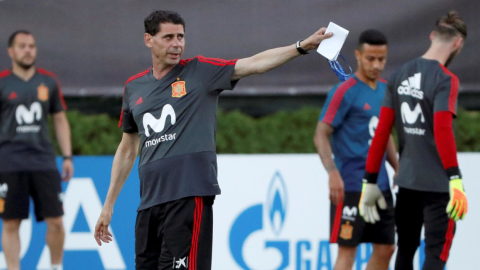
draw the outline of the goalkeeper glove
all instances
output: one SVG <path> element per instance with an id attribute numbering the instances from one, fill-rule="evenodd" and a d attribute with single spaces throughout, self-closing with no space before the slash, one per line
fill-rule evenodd
<path id="1" fill-rule="evenodd" d="M 449 189 L 450 199 L 447 206 L 446 211 L 449 217 L 456 221 L 464 218 L 468 210 L 468 204 L 466 195 L 464 190 L 463 185 L 462 179 L 458 178 L 456 179 L 450 180 L 449 184 L 450 188 Z"/>
<path id="2" fill-rule="evenodd" d="M 380 190 L 377 184 L 367 183 L 366 180 L 363 180 L 362 192 L 359 204 L 359 210 L 360 214 L 364 219 L 368 223 L 374 224 L 376 221 L 380 221 L 380 217 L 378 213 L 376 203 L 378 203 L 378 206 L 383 210 L 387 208 L 387 204 L 385 199 Z"/>

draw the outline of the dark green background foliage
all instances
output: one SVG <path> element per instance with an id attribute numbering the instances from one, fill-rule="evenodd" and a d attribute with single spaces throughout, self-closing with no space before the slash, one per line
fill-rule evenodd
<path id="1" fill-rule="evenodd" d="M 240 153 L 244 154 L 257 153 L 316 153 L 313 141 L 313 137 L 320 112 L 319 108 L 305 108 L 297 111 L 285 111 L 260 118 L 255 118 L 237 111 L 227 113 L 219 111 L 218 115 L 217 138 L 217 153 Z M 69 111 L 67 115 L 71 126 L 73 151 L 74 155 L 110 155 L 114 154 L 122 136 L 122 132 L 118 125 L 118 119 L 110 117 L 106 114 L 90 115 L 82 114 L 76 111 Z M 457 148 L 461 152 L 480 151 L 480 113 L 467 111 L 460 109 L 455 123 Z"/>

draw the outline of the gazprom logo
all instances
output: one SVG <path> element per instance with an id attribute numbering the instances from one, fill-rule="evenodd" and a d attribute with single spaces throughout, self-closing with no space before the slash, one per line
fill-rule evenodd
<path id="1" fill-rule="evenodd" d="M 229 243 L 231 254 L 238 265 L 243 269 L 253 269 L 246 262 L 243 255 L 243 248 L 245 243 L 249 237 L 256 232 L 266 230 L 264 223 L 264 210 L 266 211 L 270 224 L 271 230 L 276 237 L 280 236 L 286 219 L 287 209 L 287 191 L 284 180 L 279 172 L 276 172 L 273 177 L 270 183 L 267 195 L 267 202 L 265 204 L 257 204 L 248 208 L 241 213 L 234 222 L 231 229 L 229 237 Z M 264 249 L 276 249 L 280 254 L 281 259 L 280 262 L 271 262 L 272 265 L 268 268 L 279 269 L 286 269 L 289 265 L 290 256 L 289 249 L 289 241 L 280 241 L 276 238 L 271 240 L 265 240 L 264 245 Z"/>
<path id="2" fill-rule="evenodd" d="M 176 116 L 175 112 L 173 108 L 170 104 L 166 104 L 163 108 L 159 119 L 157 119 L 150 113 L 145 113 L 143 117 L 143 125 L 145 132 L 146 136 L 149 137 L 150 135 L 149 126 L 154 132 L 159 133 L 163 131 L 165 127 L 167 116 L 170 116 L 170 121 L 173 126 L 176 122 Z"/>
<path id="3" fill-rule="evenodd" d="M 271 182 L 268 193 L 268 197 L 267 201 L 270 223 L 272 227 L 273 232 L 278 236 L 282 229 L 285 221 L 287 204 L 287 193 L 286 189 L 285 184 L 280 174 L 277 172 L 274 176 Z"/>

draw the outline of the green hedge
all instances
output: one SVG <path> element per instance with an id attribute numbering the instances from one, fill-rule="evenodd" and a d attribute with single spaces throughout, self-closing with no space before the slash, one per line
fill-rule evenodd
<path id="1" fill-rule="evenodd" d="M 237 111 L 227 113 L 219 111 L 218 116 L 217 139 L 217 153 L 316 153 L 313 143 L 313 136 L 320 111 L 318 108 L 305 108 L 297 111 L 281 112 L 260 118 L 254 118 Z M 67 115 L 69 119 L 72 131 L 72 139 L 73 151 L 75 155 L 110 155 L 114 154 L 122 136 L 121 130 L 117 125 L 119 120 L 105 114 L 95 115 L 85 115 L 75 111 L 69 111 Z M 456 138 L 458 150 L 463 152 L 480 151 L 480 112 L 468 112 L 464 110 L 459 110 L 458 117 L 456 121 Z"/>

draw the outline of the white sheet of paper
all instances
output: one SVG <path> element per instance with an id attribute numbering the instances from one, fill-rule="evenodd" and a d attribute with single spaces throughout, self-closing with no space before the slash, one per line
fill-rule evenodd
<path id="1" fill-rule="evenodd" d="M 336 60 L 346 39 L 348 35 L 349 31 L 343 28 L 332 22 L 330 22 L 327 28 L 326 33 L 333 32 L 333 37 L 323 40 L 318 47 L 317 52 L 328 59 L 332 61 Z"/>

